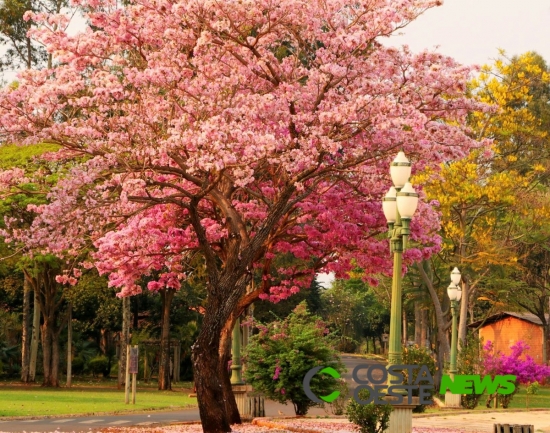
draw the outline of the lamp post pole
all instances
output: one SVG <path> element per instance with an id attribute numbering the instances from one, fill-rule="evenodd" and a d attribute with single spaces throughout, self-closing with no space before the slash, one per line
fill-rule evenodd
<path id="1" fill-rule="evenodd" d="M 233 329 L 232 342 L 232 349 L 231 378 L 230 380 L 232 385 L 243 385 L 244 383 L 242 379 L 241 352 L 241 333 L 240 318 L 238 318 L 235 324 Z"/>
<path id="2" fill-rule="evenodd" d="M 457 308 L 458 302 L 455 300 L 451 300 L 452 325 L 451 351 L 450 358 L 450 369 L 449 371 L 451 379 L 454 380 L 454 377 L 457 372 L 457 340 L 458 336 L 457 321 Z"/>
<path id="3" fill-rule="evenodd" d="M 392 291 L 390 315 L 389 350 L 388 351 L 388 365 L 396 365 L 402 363 L 402 331 L 401 327 L 402 307 L 402 260 L 403 246 L 401 230 L 401 219 L 397 211 L 396 219 L 391 235 L 391 243 L 390 250 L 393 254 L 393 264 Z"/>

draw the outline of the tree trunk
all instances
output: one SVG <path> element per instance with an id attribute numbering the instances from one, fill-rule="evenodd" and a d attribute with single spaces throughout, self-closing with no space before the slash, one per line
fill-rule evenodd
<path id="1" fill-rule="evenodd" d="M 51 365 L 52 357 L 51 348 L 52 350 L 51 341 L 51 334 L 49 331 L 48 318 L 44 316 L 44 322 L 41 329 L 42 333 L 42 342 L 43 364 L 43 381 L 42 386 L 50 386 L 51 380 Z"/>
<path id="2" fill-rule="evenodd" d="M 434 306 L 437 328 L 437 336 L 439 344 L 439 349 L 438 354 L 440 362 L 449 359 L 450 349 L 449 342 L 447 338 L 445 318 L 444 317 L 440 302 L 433 284 L 433 281 L 429 278 L 424 266 L 429 266 L 429 264 L 424 261 L 417 266 L 422 279 L 427 287 Z"/>
<path id="3" fill-rule="evenodd" d="M 421 332 L 420 339 L 421 341 L 420 346 L 423 347 L 430 348 L 430 345 L 428 341 L 428 313 L 427 309 L 423 308 L 421 311 Z"/>
<path id="4" fill-rule="evenodd" d="M 122 300 L 122 314 L 123 312 L 122 327 L 120 341 L 119 357 L 118 374 L 118 389 L 122 389 L 125 384 L 126 370 L 126 366 L 127 346 L 129 342 L 130 310 L 130 298 L 125 296 Z"/>
<path id="5" fill-rule="evenodd" d="M 220 360 L 220 353 L 222 332 L 236 306 L 230 302 L 220 303 L 221 296 L 211 295 L 209 299 L 199 336 L 192 348 L 192 359 L 199 411 L 204 433 L 226 433 L 231 431 L 225 401 L 228 395 L 224 393 L 223 381 L 220 377 L 222 366 Z M 217 291 L 210 287 L 211 293 L 220 293 L 224 289 L 216 287 Z"/>
<path id="6" fill-rule="evenodd" d="M 543 322 L 542 331 L 543 329 L 543 338 L 542 353 L 543 361 L 542 359 L 543 364 L 547 365 L 548 363 L 548 343 L 549 339 L 548 330 L 548 325 Z"/>
<path id="7" fill-rule="evenodd" d="M 68 309 L 68 325 L 67 348 L 67 374 L 66 387 L 72 387 L 72 306 L 73 305 L 69 304 Z"/>
<path id="8" fill-rule="evenodd" d="M 38 350 L 40 338 L 40 316 L 41 312 L 40 305 L 38 297 L 38 292 L 35 288 L 34 293 L 33 320 L 32 327 L 31 347 L 30 349 L 29 372 L 29 382 L 36 382 L 36 369 L 38 354 Z"/>
<path id="9" fill-rule="evenodd" d="M 468 312 L 470 301 L 474 302 L 470 298 L 469 282 L 463 277 L 462 288 L 462 299 L 460 305 L 460 313 L 458 331 L 458 350 L 465 344 L 466 340 L 467 332 L 468 316 Z"/>
<path id="10" fill-rule="evenodd" d="M 225 406 L 222 381 L 219 377 L 220 365 L 218 353 L 220 327 L 213 323 L 206 323 L 207 327 L 203 321 L 203 326 L 194 346 L 192 355 L 200 416 L 204 433 L 226 433 L 231 431 L 230 425 L 227 418 Z"/>
<path id="11" fill-rule="evenodd" d="M 170 363 L 170 310 L 175 291 L 174 289 L 165 288 L 160 290 L 160 294 L 162 298 L 162 319 L 161 342 L 161 356 L 159 368 L 158 390 L 171 390 Z"/>
<path id="12" fill-rule="evenodd" d="M 60 359 L 59 348 L 59 335 L 62 325 L 58 324 L 59 318 L 59 302 L 56 298 L 57 287 L 55 282 L 45 280 L 42 293 L 43 297 L 42 308 L 44 320 L 43 326 L 43 358 L 44 378 L 42 386 L 51 387 L 59 387 L 59 363 Z"/>
<path id="13" fill-rule="evenodd" d="M 415 329 L 414 327 L 415 333 L 415 344 L 419 347 L 423 347 L 421 335 L 422 321 L 422 311 L 420 307 L 420 302 L 415 302 L 414 304 L 415 316 Z"/>
<path id="14" fill-rule="evenodd" d="M 46 386 L 55 387 L 59 387 L 59 368 L 60 364 L 59 331 L 52 328 L 51 331 L 52 334 L 51 339 L 51 347 L 52 345 L 51 354 L 52 352 L 51 360 L 51 364 L 50 383 Z"/>
<path id="15" fill-rule="evenodd" d="M 226 412 L 228 421 L 230 425 L 237 424 L 241 424 L 241 419 L 233 392 L 230 375 L 228 367 L 231 356 L 232 330 L 237 320 L 229 320 L 223 330 L 220 345 L 220 365 L 219 376 L 222 383 L 222 387 L 224 398 Z"/>
<path id="16" fill-rule="evenodd" d="M 104 356 L 108 356 L 108 345 L 109 347 L 108 340 L 108 330 L 104 329 L 100 329 L 100 343 L 99 345 L 101 354 Z"/>
<path id="17" fill-rule="evenodd" d="M 22 350 L 21 354 L 22 358 L 21 371 L 21 381 L 27 384 L 30 380 L 29 373 L 30 351 L 30 313 L 31 291 L 31 285 L 27 278 L 24 276 L 23 287 L 24 291 L 23 296 L 23 305 L 22 328 L 22 333 L 21 340 Z"/>
<path id="18" fill-rule="evenodd" d="M 52 322 L 52 317 L 45 317 L 43 327 L 43 357 L 44 377 L 42 386 L 47 387 L 59 387 L 59 365 L 60 361 L 59 340 L 59 331 Z"/>

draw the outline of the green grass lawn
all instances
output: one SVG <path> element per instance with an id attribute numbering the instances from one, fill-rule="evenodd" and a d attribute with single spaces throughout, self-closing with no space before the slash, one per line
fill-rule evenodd
<path id="1" fill-rule="evenodd" d="M 196 398 L 188 398 L 188 392 L 161 391 L 149 389 L 144 390 L 138 388 L 135 405 L 124 403 L 124 391 L 113 389 L 100 389 L 92 387 L 76 387 L 69 389 L 65 388 L 53 389 L 41 388 L 37 386 L 29 387 L 12 387 L 0 386 L 0 417 L 87 414 L 103 412 L 117 413 L 117 412 L 159 409 L 179 409 L 197 405 Z"/>
<path id="2" fill-rule="evenodd" d="M 550 386 L 546 386 L 539 389 L 538 394 L 529 396 L 529 408 L 543 408 L 550 409 Z M 509 407 L 518 409 L 521 408 L 526 408 L 526 386 L 520 386 L 519 392 L 515 394 Z M 486 398 L 481 401 L 485 409 L 485 404 Z"/>
<path id="3" fill-rule="evenodd" d="M 529 402 L 528 409 L 540 409 L 542 408 L 550 410 L 550 386 L 544 386 L 539 389 L 538 394 L 529 396 Z M 519 392 L 515 394 L 510 404 L 508 409 L 518 410 L 519 409 L 526 409 L 526 390 L 525 386 L 520 386 Z M 478 406 L 474 410 L 494 410 L 494 407 L 488 408 L 486 406 L 487 395 L 480 398 Z M 440 412 L 442 408 L 435 408 L 433 407 L 426 410 L 426 412 Z M 500 407 L 496 410 L 507 410 Z"/>

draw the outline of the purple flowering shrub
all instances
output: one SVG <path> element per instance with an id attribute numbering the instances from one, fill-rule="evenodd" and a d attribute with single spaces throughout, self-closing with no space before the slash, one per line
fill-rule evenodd
<path id="1" fill-rule="evenodd" d="M 301 303 L 286 319 L 266 324 L 254 324 L 258 332 L 252 336 L 244 354 L 243 361 L 245 365 L 244 373 L 246 381 L 257 391 L 261 392 L 270 399 L 284 403 L 289 401 L 293 403 L 296 415 L 305 415 L 309 408 L 317 404 L 307 397 L 303 389 L 303 379 L 308 371 L 317 366 L 331 367 L 340 372 L 345 371 L 337 352 L 334 348 L 336 341 L 322 320 L 308 312 L 305 303 Z M 317 374 L 312 378 L 310 385 L 313 393 L 319 396 L 331 394 L 338 386 L 338 380 L 324 374 Z"/>
<path id="2" fill-rule="evenodd" d="M 482 364 L 484 373 L 493 377 L 497 375 L 516 375 L 516 391 L 512 394 L 498 396 L 504 408 L 507 408 L 513 396 L 517 391 L 520 384 L 528 385 L 535 382 L 543 383 L 550 378 L 550 366 L 536 364 L 533 358 L 525 353 L 530 347 L 524 342 L 520 341 L 510 347 L 511 351 L 510 355 L 504 355 L 499 351 L 495 352 L 493 342 L 487 341 L 483 348 L 484 355 Z M 493 395 L 487 399 L 487 407 L 490 407 L 490 399 L 494 397 Z"/>

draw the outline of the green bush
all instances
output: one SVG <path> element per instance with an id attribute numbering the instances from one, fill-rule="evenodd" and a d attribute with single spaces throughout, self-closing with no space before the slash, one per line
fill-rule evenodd
<path id="1" fill-rule="evenodd" d="M 333 401 L 329 404 L 331 411 L 334 415 L 344 415 L 347 402 L 349 398 L 349 388 L 344 378 L 339 378 L 335 390 L 339 391 L 339 396 Z"/>
<path id="2" fill-rule="evenodd" d="M 537 395 L 540 388 L 540 385 L 538 381 L 534 381 L 534 382 L 528 384 L 526 388 L 526 408 L 528 408 L 529 403 L 529 399 L 531 395 Z"/>
<path id="3" fill-rule="evenodd" d="M 432 376 L 432 378 L 435 377 L 436 371 L 436 365 L 434 360 L 429 351 L 425 348 L 416 345 L 411 347 L 403 347 L 402 363 L 406 365 L 426 365 Z M 425 411 L 427 405 L 418 405 L 412 411 L 416 413 L 421 413 Z M 419 369 L 414 369 L 411 381 L 413 384 L 417 379 Z M 432 400 L 435 393 L 435 388 L 430 388 L 429 397 Z M 404 380 L 408 382 L 408 371 L 403 371 Z M 417 388 L 412 391 L 413 396 L 419 396 L 419 391 Z M 427 382 L 422 382 L 422 384 L 427 384 Z"/>
<path id="4" fill-rule="evenodd" d="M 360 433 L 382 433 L 388 428 L 389 422 L 389 418 L 393 408 L 390 404 L 384 405 L 378 405 L 371 403 L 363 405 L 351 399 L 346 408 L 346 413 L 349 420 L 351 422 L 358 426 Z M 370 396 L 368 389 L 362 389 L 359 393 L 359 397 L 363 400 L 368 400 Z"/>
<path id="5" fill-rule="evenodd" d="M 83 373 L 84 372 L 85 364 L 84 360 L 80 357 L 74 357 L 72 361 L 71 366 L 72 374 L 75 375 L 79 375 Z"/>
<path id="6" fill-rule="evenodd" d="M 309 408 L 317 404 L 307 397 L 303 389 L 303 380 L 308 371 L 317 366 L 331 367 L 340 372 L 345 370 L 334 347 L 334 339 L 329 332 L 326 326 L 319 317 L 312 315 L 307 311 L 305 301 L 297 306 L 285 320 L 272 322 L 267 325 L 257 324 L 259 332 L 251 338 L 243 358 L 245 365 L 245 378 L 248 383 L 271 399 L 283 403 L 289 401 L 293 403 L 296 415 L 305 415 Z M 310 382 L 312 392 L 318 396 L 328 395 L 337 389 L 338 383 L 336 379 L 324 374 L 316 374 Z"/>
<path id="7" fill-rule="evenodd" d="M 482 341 L 473 333 L 469 333 L 466 340 L 466 344 L 461 346 L 459 350 L 457 366 L 458 374 L 463 375 L 474 375 L 483 374 L 482 368 L 483 360 Z M 475 409 L 477 406 L 483 394 L 465 394 L 461 396 L 461 403 L 464 408 L 471 409 Z"/>
<path id="8" fill-rule="evenodd" d="M 108 374 L 109 363 L 107 357 L 103 356 L 98 356 L 88 361 L 88 367 L 94 377 L 99 374 L 104 375 Z"/>

